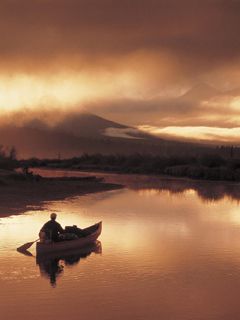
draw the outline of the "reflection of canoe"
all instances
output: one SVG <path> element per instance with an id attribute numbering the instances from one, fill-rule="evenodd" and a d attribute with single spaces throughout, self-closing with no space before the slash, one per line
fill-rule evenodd
<path id="1" fill-rule="evenodd" d="M 52 243 L 43 243 L 37 242 L 36 246 L 37 254 L 37 255 L 48 254 L 48 253 L 66 251 L 75 249 L 82 248 L 96 241 L 100 234 L 101 234 L 102 226 L 102 222 L 100 222 L 96 224 L 82 230 L 84 233 L 84 237 L 78 238 L 80 239 L 63 241 Z"/>
<path id="2" fill-rule="evenodd" d="M 41 276 L 46 277 L 49 279 L 52 286 L 55 287 L 57 282 L 58 277 L 63 274 L 64 266 L 71 266 L 76 265 L 83 259 L 85 259 L 93 253 L 99 254 L 103 252 L 102 251 L 101 242 L 97 241 L 79 249 L 69 250 L 61 252 L 50 253 L 42 255 L 36 255 L 36 262 L 39 267 Z"/>

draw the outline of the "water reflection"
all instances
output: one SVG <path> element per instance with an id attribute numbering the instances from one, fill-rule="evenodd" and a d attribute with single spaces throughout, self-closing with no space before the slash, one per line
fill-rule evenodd
<path id="1" fill-rule="evenodd" d="M 160 176 L 133 175 L 119 174 L 96 173 L 76 171 L 58 170 L 54 170 L 34 169 L 35 173 L 48 177 L 55 176 L 53 177 L 66 176 L 76 176 L 95 175 L 99 177 L 104 177 L 106 182 L 121 184 L 133 190 L 139 191 L 150 190 L 154 190 L 160 193 L 166 191 L 174 195 L 192 191 L 194 191 L 201 200 L 215 202 L 221 200 L 226 197 L 232 200 L 240 200 L 240 184 L 235 182 L 213 181 L 203 181 L 180 178 L 175 178 Z"/>
<path id="2" fill-rule="evenodd" d="M 93 252 L 97 254 L 101 254 L 102 250 L 101 241 L 96 241 L 96 242 L 88 246 L 81 249 L 69 251 L 66 253 L 62 253 L 40 256 L 36 256 L 36 263 L 39 267 L 40 272 L 41 276 L 48 278 L 52 287 L 56 287 L 57 281 L 60 275 L 62 275 L 64 270 L 64 266 L 70 266 L 77 265 L 81 260 L 86 258 L 92 254 Z"/>
<path id="3" fill-rule="evenodd" d="M 21 313 L 21 319 L 49 320 L 54 318 L 78 320 L 80 314 L 82 319 L 108 319 L 120 320 L 124 319 L 141 320 L 145 319 L 210 320 L 239 319 L 240 257 L 240 211 L 239 202 L 230 200 L 226 193 L 227 188 L 220 183 L 206 183 L 187 181 L 165 181 L 155 177 L 140 177 L 118 176 L 129 187 L 121 190 L 76 197 L 65 200 L 44 203 L 44 210 L 27 212 L 23 215 L 0 219 L 0 307 L 4 320 L 18 319 Z M 40 228 L 53 211 L 58 213 L 59 221 L 62 226 L 76 224 L 81 227 L 88 226 L 103 219 L 103 231 L 100 238 L 104 246 L 104 255 L 100 258 L 96 254 L 78 264 L 83 259 L 93 252 L 80 252 L 65 256 L 53 256 L 43 259 L 26 257 L 17 253 L 16 248 L 36 238 Z M 221 200 L 209 201 L 213 196 L 214 200 L 218 194 L 226 196 Z M 211 195 L 211 189 L 218 190 L 217 194 Z M 30 250 L 35 256 L 35 247 L 31 246 Z M 26 304 L 26 296 L 28 301 L 28 308 L 23 308 Z M 233 188 L 239 188 L 235 183 Z M 57 283 L 57 289 L 52 289 Z"/>
<path id="4" fill-rule="evenodd" d="M 133 180 L 127 180 L 127 186 L 134 190 L 142 192 L 150 192 L 160 193 L 168 191 L 172 195 L 194 192 L 201 200 L 206 201 L 216 202 L 225 198 L 226 197 L 232 200 L 240 200 L 240 185 L 237 183 L 224 182 L 212 181 L 198 181 L 187 179 L 168 179 L 160 177 L 148 177 L 139 177 L 139 181 L 135 181 L 135 177 Z"/>

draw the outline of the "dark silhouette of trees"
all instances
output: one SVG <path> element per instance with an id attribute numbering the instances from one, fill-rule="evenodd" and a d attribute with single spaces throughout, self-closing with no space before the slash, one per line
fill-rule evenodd
<path id="1" fill-rule="evenodd" d="M 195 179 L 217 180 L 240 181 L 240 157 L 238 158 L 224 157 L 218 154 L 204 154 L 193 156 L 159 156 L 148 154 L 149 155 L 137 153 L 131 155 L 113 154 L 109 155 L 95 154 L 83 154 L 82 156 L 69 159 L 46 159 L 44 160 L 32 159 L 22 162 L 20 162 L 22 166 L 27 164 L 30 167 L 40 167 L 44 166 L 50 168 L 56 168 L 99 171 L 120 173 L 161 174 L 170 175 L 180 177 L 187 177 Z"/>
<path id="2" fill-rule="evenodd" d="M 7 148 L 1 145 L 0 146 L 0 169 L 6 169 L 10 170 L 14 169 L 17 165 L 17 153 L 15 147 Z"/>

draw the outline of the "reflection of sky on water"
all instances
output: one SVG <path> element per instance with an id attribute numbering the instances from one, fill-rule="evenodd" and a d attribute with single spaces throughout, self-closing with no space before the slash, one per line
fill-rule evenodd
<path id="1" fill-rule="evenodd" d="M 124 185 L 133 190 L 145 190 L 158 193 L 166 191 L 174 195 L 179 194 L 181 195 L 186 192 L 195 192 L 203 201 L 218 201 L 225 197 L 231 200 L 240 201 L 240 183 L 217 181 L 204 181 L 181 178 L 165 177 L 164 176 L 138 175 L 115 174 L 87 172 L 76 171 L 72 170 L 70 171 L 58 169 L 54 170 L 37 169 L 33 169 L 34 172 L 40 174 L 41 176 L 52 177 L 86 176 L 93 175 L 104 178 L 106 182 L 116 183 Z"/>
<path id="2" fill-rule="evenodd" d="M 22 215 L 0 219 L 0 284 L 4 294 L 0 294 L 0 302 L 1 310 L 13 318 L 18 308 L 26 319 L 49 319 L 53 317 L 79 319 L 79 317 L 94 319 L 148 319 L 207 320 L 237 319 L 240 314 L 238 298 L 240 283 L 240 209 L 238 202 L 226 196 L 216 201 L 207 201 L 199 197 L 196 189 L 190 188 L 181 193 L 163 189 L 147 188 L 143 185 L 136 188 L 130 188 L 68 199 L 64 201 L 45 203 L 44 210 L 29 211 Z M 92 254 L 75 265 L 68 267 L 58 280 L 56 289 L 52 290 L 45 278 L 41 276 L 34 257 L 26 257 L 16 252 L 15 248 L 21 244 L 35 239 L 40 228 L 52 211 L 58 212 L 58 220 L 63 226 L 76 224 L 80 227 L 85 227 L 103 219 L 103 232 L 100 238 L 103 248 L 103 255 Z M 26 294 L 31 309 L 22 310 Z M 17 309 L 11 309 L 14 303 Z M 34 247 L 30 250 L 34 255 Z M 14 289 L 14 299 L 11 295 Z"/>

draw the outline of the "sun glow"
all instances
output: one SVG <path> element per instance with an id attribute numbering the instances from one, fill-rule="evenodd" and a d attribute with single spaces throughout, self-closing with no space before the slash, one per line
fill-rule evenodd
<path id="1" fill-rule="evenodd" d="M 84 95 L 88 93 L 86 86 L 81 85 L 78 86 L 76 82 L 66 78 L 61 78 L 53 76 L 49 78 L 39 78 L 22 74 L 7 78 L 3 77 L 0 78 L 0 105 L 1 111 L 8 111 L 17 110 L 21 108 L 33 108 L 39 105 L 44 105 L 48 102 L 52 102 L 63 104 L 67 102 L 71 104 L 77 102 L 80 98 L 84 98 Z"/>
<path id="2" fill-rule="evenodd" d="M 33 109 L 46 106 L 47 107 L 56 106 L 65 109 L 76 105 L 79 107 L 82 103 L 99 99 L 110 98 L 118 96 L 121 97 L 128 97 L 135 96 L 138 91 L 138 84 L 130 73 L 124 72 L 114 76 L 107 73 L 97 74 L 93 77 L 91 74 L 81 73 L 59 73 L 54 75 L 44 76 L 38 76 L 23 74 L 19 74 L 12 76 L 0 76 L 0 113 L 19 110 L 24 108 Z"/>
<path id="3" fill-rule="evenodd" d="M 240 111 L 240 97 L 237 97 L 233 99 L 230 104 L 231 108 L 235 110 Z"/>

